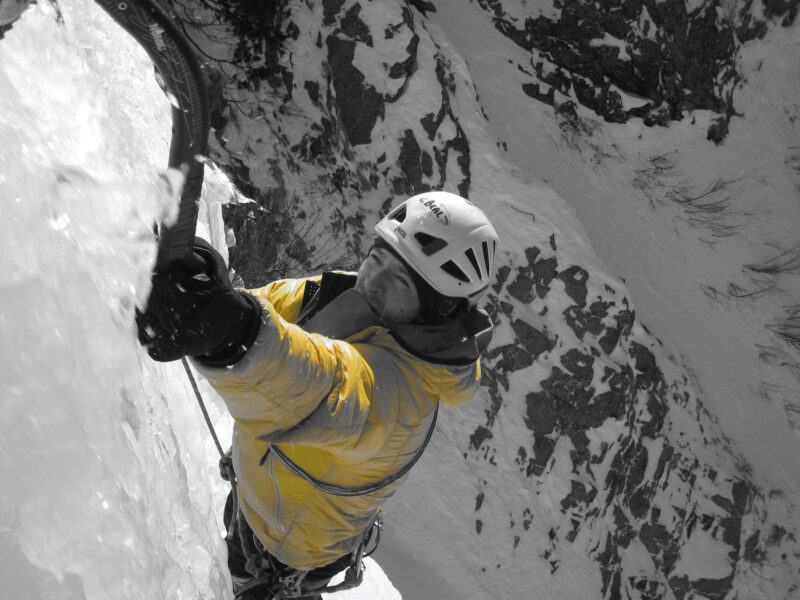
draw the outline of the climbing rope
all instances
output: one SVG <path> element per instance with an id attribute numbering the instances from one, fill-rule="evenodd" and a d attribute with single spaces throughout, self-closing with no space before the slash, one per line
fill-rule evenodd
<path id="1" fill-rule="evenodd" d="M 182 357 L 181 361 L 184 367 L 186 373 L 207 425 L 220 456 L 220 468 L 225 470 L 225 474 L 224 479 L 230 482 L 231 486 L 232 502 L 235 510 L 238 505 L 238 499 L 235 473 L 231 462 L 223 449 L 207 410 L 195 378 L 190 368 L 186 357 Z M 227 532 L 228 536 L 232 536 L 236 523 L 236 519 L 232 519 Z"/>
<path id="2" fill-rule="evenodd" d="M 187 359 L 184 356 L 181 360 L 195 395 L 198 401 L 201 410 L 214 442 L 222 460 L 226 458 L 225 453 L 221 445 L 209 416 L 195 379 L 190 369 Z"/>

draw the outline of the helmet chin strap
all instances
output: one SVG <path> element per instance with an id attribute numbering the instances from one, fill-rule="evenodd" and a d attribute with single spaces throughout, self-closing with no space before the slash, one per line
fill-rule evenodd
<path id="1" fill-rule="evenodd" d="M 458 304 L 459 299 L 443 297 L 437 304 L 434 304 L 429 307 L 417 317 L 416 322 L 423 324 L 439 324 L 448 318 L 455 310 Z"/>

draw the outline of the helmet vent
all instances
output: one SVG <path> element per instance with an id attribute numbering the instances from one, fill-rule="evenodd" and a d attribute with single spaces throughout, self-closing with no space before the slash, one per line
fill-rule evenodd
<path id="1" fill-rule="evenodd" d="M 467 283 L 470 281 L 469 278 L 457 264 L 450 260 L 443 264 L 441 267 L 445 272 L 462 282 Z"/>
<path id="2" fill-rule="evenodd" d="M 418 232 L 414 234 L 414 238 L 420 243 L 422 252 L 426 256 L 430 256 L 447 246 L 447 242 L 444 240 L 423 232 Z"/>
<path id="3" fill-rule="evenodd" d="M 406 204 L 404 203 L 393 211 L 393 212 L 388 215 L 388 219 L 394 220 L 401 223 L 406 219 L 407 209 Z"/>
<path id="4" fill-rule="evenodd" d="M 486 268 L 485 273 L 491 273 L 491 265 L 493 261 L 490 257 L 489 249 L 487 241 L 483 241 L 482 244 L 483 254 Z M 495 244 L 493 241 L 493 246 L 491 256 L 494 257 Z"/>
<path id="5" fill-rule="evenodd" d="M 477 258 L 473 249 L 469 247 L 465 252 L 465 254 L 469 260 L 471 264 L 474 269 L 479 281 L 481 278 L 481 271 L 478 262 Z"/>

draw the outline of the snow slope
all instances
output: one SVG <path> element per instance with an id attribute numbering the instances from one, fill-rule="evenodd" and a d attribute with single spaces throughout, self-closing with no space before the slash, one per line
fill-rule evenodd
<path id="1" fill-rule="evenodd" d="M 796 266 L 779 279 L 746 267 L 763 264 L 788 251 L 783 260 L 796 260 L 800 207 L 796 158 L 800 135 L 796 122 L 800 85 L 795 66 L 800 49 L 797 27 L 776 27 L 766 39 L 748 42 L 739 57 L 746 82 L 736 94 L 736 111 L 743 116 L 732 120 L 730 136 L 720 147 L 704 138 L 711 112 L 699 111 L 668 127 L 645 127 L 639 119 L 620 125 L 605 123 L 584 109 L 586 131 L 567 134 L 552 108 L 529 100 L 520 87 L 536 79 L 517 67 L 530 63 L 530 54 L 498 34 L 479 9 L 466 10 L 444 3 L 433 17 L 467 62 L 493 134 L 508 145 L 508 159 L 528 177 L 547 180 L 575 211 L 596 249 L 613 273 L 624 279 L 642 319 L 697 376 L 705 402 L 750 463 L 761 486 L 797 489 L 800 478 L 797 439 L 797 354 L 770 331 L 800 294 Z M 719 213 L 681 210 L 673 195 L 701 196 L 721 207 Z M 492 52 L 485 52 L 487 38 L 493 38 Z"/>

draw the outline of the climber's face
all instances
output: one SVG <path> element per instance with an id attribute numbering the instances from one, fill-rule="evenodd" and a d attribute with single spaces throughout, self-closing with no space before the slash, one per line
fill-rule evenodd
<path id="1" fill-rule="evenodd" d="M 406 266 L 387 249 L 374 247 L 362 264 L 358 273 L 356 288 L 364 297 L 379 317 L 388 322 L 403 323 L 411 322 L 418 316 L 420 309 L 420 302 L 414 282 Z"/>

